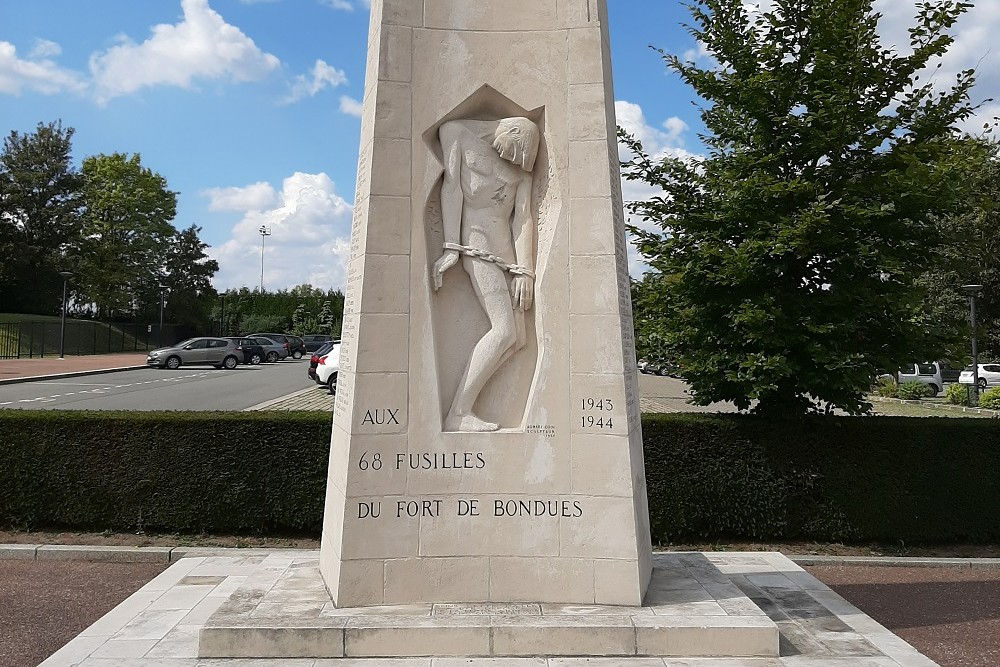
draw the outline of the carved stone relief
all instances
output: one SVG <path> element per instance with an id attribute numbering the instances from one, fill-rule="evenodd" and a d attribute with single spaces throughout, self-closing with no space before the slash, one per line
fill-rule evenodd
<path id="1" fill-rule="evenodd" d="M 487 432 L 519 426 L 534 375 L 537 356 L 535 302 L 538 273 L 538 191 L 536 179 L 548 177 L 547 165 L 540 178 L 535 164 L 544 149 L 540 124 L 525 115 L 506 115 L 494 105 L 493 118 L 481 111 L 444 120 L 427 134 L 443 164 L 443 176 L 431 194 L 427 211 L 429 258 L 435 305 L 438 352 L 442 357 L 439 367 L 443 405 L 443 432 Z M 441 346 L 442 338 L 455 342 Z"/>

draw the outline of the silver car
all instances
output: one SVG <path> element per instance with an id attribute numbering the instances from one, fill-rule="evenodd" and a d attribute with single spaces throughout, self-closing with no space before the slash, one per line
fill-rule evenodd
<path id="1" fill-rule="evenodd" d="M 211 365 L 217 368 L 234 369 L 240 364 L 244 362 L 243 351 L 234 341 L 211 337 L 190 338 L 171 347 L 157 349 L 148 353 L 147 360 L 147 366 L 176 369 L 183 365 Z"/>
<path id="2" fill-rule="evenodd" d="M 285 359 L 288 355 L 288 350 L 284 345 L 274 341 L 272 339 L 257 335 L 258 336 L 247 336 L 251 341 L 263 347 L 265 355 L 265 361 L 269 363 L 274 363 L 280 360 Z"/>

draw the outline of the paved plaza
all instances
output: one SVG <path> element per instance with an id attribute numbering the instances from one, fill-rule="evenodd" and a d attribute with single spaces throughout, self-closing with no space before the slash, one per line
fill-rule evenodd
<path id="1" fill-rule="evenodd" d="M 694 658 L 501 658 L 495 659 L 418 657 L 385 659 L 198 659 L 198 633 L 235 592 L 249 580 L 278 582 L 285 571 L 318 558 L 318 552 L 312 551 L 257 552 L 239 556 L 191 557 L 179 560 L 41 664 L 45 667 L 67 666 L 90 667 L 284 667 L 590 667 L 932 667 L 936 665 L 781 554 L 741 553 L 711 553 L 704 556 L 779 627 L 781 657 L 732 659 Z M 577 614 L 595 616 L 607 614 L 609 609 L 579 607 Z"/>

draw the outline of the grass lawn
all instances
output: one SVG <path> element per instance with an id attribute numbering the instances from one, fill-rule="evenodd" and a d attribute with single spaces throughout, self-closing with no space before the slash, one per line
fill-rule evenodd
<path id="1" fill-rule="evenodd" d="M 918 403 L 894 403 L 873 401 L 874 412 L 879 415 L 918 417 L 972 418 L 993 418 L 987 414 L 978 414 L 974 412 L 964 412 L 922 405 Z"/>

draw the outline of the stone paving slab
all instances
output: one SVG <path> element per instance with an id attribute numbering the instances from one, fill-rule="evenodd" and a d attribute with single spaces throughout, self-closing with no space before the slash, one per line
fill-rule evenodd
<path id="1" fill-rule="evenodd" d="M 201 657 L 367 657 L 466 656 L 499 657 L 558 656 L 777 656 L 778 627 L 700 553 L 658 554 L 645 605 L 637 608 L 601 605 L 506 603 L 472 604 L 426 604 L 334 609 L 320 575 L 318 559 L 295 559 L 283 570 L 249 578 L 210 619 L 201 633 L 200 652 Z"/>
<path id="2" fill-rule="evenodd" d="M 250 581 L 266 594 L 296 559 L 315 559 L 316 551 L 279 551 L 250 555 L 191 557 L 178 561 L 48 659 L 41 666 L 116 667 L 937 667 L 934 663 L 780 554 L 738 553 L 703 554 L 704 559 L 718 568 L 727 583 L 701 582 L 706 589 L 714 588 L 717 595 L 739 589 L 754 606 L 742 608 L 746 614 L 765 615 L 776 624 L 780 633 L 780 656 L 775 658 L 676 658 L 666 657 L 553 658 L 527 657 L 510 658 L 420 657 L 412 658 L 280 659 L 224 659 L 198 658 L 198 636 L 210 616 L 227 602 L 232 592 Z M 708 567 L 700 567 L 696 578 L 716 580 Z M 400 610 L 384 607 L 378 611 L 384 618 Z M 426 605 L 425 614 L 433 615 L 433 606 Z M 550 608 L 549 613 L 558 614 L 566 609 Z M 455 611 L 441 606 L 440 612 Z M 541 615 L 547 606 L 539 605 Z"/>

